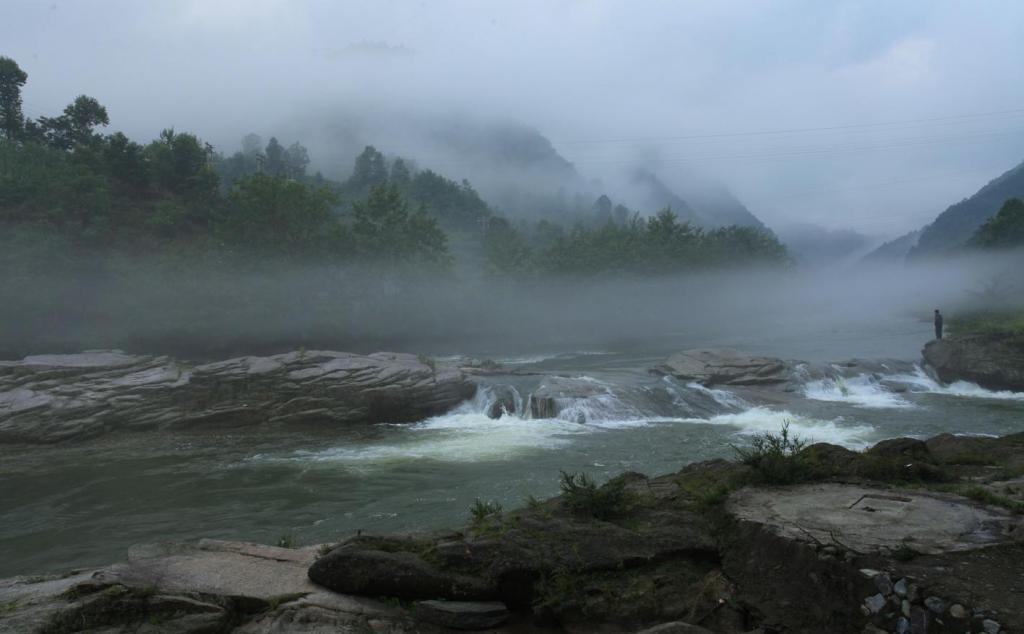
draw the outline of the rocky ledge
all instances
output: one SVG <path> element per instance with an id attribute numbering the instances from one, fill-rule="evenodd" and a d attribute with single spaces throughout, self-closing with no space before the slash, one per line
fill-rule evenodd
<path id="1" fill-rule="evenodd" d="M 339 544 L 292 549 L 210 540 L 133 548 L 126 563 L 53 577 L 0 580 L 0 632 L 379 632 L 433 633 L 475 630 L 524 634 L 543 631 L 664 634 L 721 632 L 940 633 L 1024 633 L 1024 433 L 1000 439 L 940 436 L 926 442 L 910 439 L 887 440 L 862 453 L 824 444 L 732 462 L 720 460 L 688 465 L 678 472 L 654 478 L 629 472 L 599 487 L 580 475 L 563 475 L 562 496 L 507 512 L 482 503 L 468 527 L 431 535 L 355 536 Z"/>
<path id="2" fill-rule="evenodd" d="M 930 341 L 922 351 L 926 369 L 938 380 L 945 383 L 961 380 L 973 382 L 988 389 L 999 390 L 1024 391 L 1024 342 L 1018 338 L 982 335 L 973 335 Z"/>
<path id="3" fill-rule="evenodd" d="M 0 442 L 50 443 L 123 429 L 156 429 L 226 425 L 285 424 L 336 424 L 413 421 L 444 412 L 474 394 L 476 388 L 459 368 L 439 364 L 430 359 L 409 354 L 383 353 L 364 355 L 325 351 L 301 351 L 265 357 L 246 357 L 195 366 L 166 357 L 134 356 L 115 351 L 92 351 L 78 354 L 29 356 L 20 361 L 0 362 Z"/>

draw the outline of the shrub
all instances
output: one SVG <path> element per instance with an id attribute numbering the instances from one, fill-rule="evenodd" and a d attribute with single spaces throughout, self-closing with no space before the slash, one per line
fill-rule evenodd
<path id="1" fill-rule="evenodd" d="M 780 433 L 776 434 L 768 432 L 755 435 L 749 448 L 733 447 L 741 463 L 752 468 L 754 477 L 757 482 L 765 484 L 792 484 L 809 479 L 812 475 L 811 466 L 806 456 L 801 453 L 807 443 L 789 432 L 789 421 L 782 425 Z"/>
<path id="2" fill-rule="evenodd" d="M 493 516 L 500 515 L 503 509 L 502 504 L 491 501 L 483 501 L 477 498 L 474 503 L 470 508 L 473 524 L 480 524 L 487 518 Z"/>
<path id="3" fill-rule="evenodd" d="M 277 547 L 286 548 L 296 548 L 296 541 L 294 537 L 291 533 L 287 533 L 281 535 L 278 539 L 276 545 Z"/>
<path id="4" fill-rule="evenodd" d="M 563 502 L 572 513 L 579 515 L 590 516 L 598 519 L 605 520 L 625 515 L 634 497 L 625 488 L 626 482 L 621 479 L 614 479 L 599 487 L 586 473 L 560 471 L 560 485 Z"/>

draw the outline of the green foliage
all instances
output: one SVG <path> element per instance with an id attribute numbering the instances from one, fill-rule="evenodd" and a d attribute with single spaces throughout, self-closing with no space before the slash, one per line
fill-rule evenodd
<path id="1" fill-rule="evenodd" d="M 1010 198 L 1002 206 L 995 216 L 991 217 L 977 230 L 969 241 L 969 245 L 985 249 L 997 249 L 1012 248 L 1024 246 L 1024 201 L 1020 198 Z"/>
<path id="2" fill-rule="evenodd" d="M 321 259 L 339 245 L 338 221 L 331 211 L 336 197 L 326 189 L 315 189 L 297 182 L 262 174 L 256 174 L 238 180 L 228 198 L 228 203 L 220 225 L 221 240 L 239 250 L 246 250 L 258 255 L 283 257 L 291 260 L 310 259 Z"/>
<path id="3" fill-rule="evenodd" d="M 1018 310 L 1004 310 L 1002 311 L 979 311 L 957 314 L 950 318 L 950 328 L 953 333 L 959 336 L 966 336 L 975 335 L 1006 338 L 1024 342 L 1024 311 Z"/>
<path id="4" fill-rule="evenodd" d="M 411 212 L 397 187 L 384 183 L 371 187 L 367 201 L 354 204 L 353 210 L 352 233 L 354 241 L 353 247 L 364 259 L 397 264 L 419 263 L 443 267 L 450 263 L 447 247 L 447 237 L 438 225 L 436 219 L 430 216 L 422 209 Z"/>
<path id="5" fill-rule="evenodd" d="M 275 545 L 278 547 L 292 549 L 297 547 L 296 539 L 293 534 L 289 533 L 285 533 L 280 536 L 277 541 Z"/>
<path id="6" fill-rule="evenodd" d="M 485 521 L 487 518 L 500 515 L 503 510 L 502 504 L 491 501 L 483 501 L 477 498 L 474 503 L 470 508 L 470 512 L 473 524 L 478 525 Z"/>
<path id="7" fill-rule="evenodd" d="M 13 59 L 0 55 L 0 133 L 9 141 L 14 141 L 22 135 L 24 120 L 22 109 L 21 89 L 26 83 L 28 76 Z"/>
<path id="8" fill-rule="evenodd" d="M 587 474 L 580 472 L 571 472 L 560 471 L 560 486 L 563 504 L 574 514 L 608 520 L 627 514 L 634 498 L 626 489 L 624 479 L 614 479 L 599 487 Z"/>
<path id="9" fill-rule="evenodd" d="M 519 230 L 500 218 L 491 219 L 484 241 L 488 272 L 495 275 L 523 277 L 532 274 L 549 274 L 573 277 L 622 274 L 663 275 L 687 271 L 748 265 L 787 266 L 790 260 L 785 248 L 774 236 L 752 227 L 727 227 L 706 232 L 685 222 L 679 222 L 677 215 L 668 208 L 648 219 L 635 216 L 621 223 L 611 220 L 593 229 L 578 223 L 566 234 L 547 223 L 536 227 L 534 239 L 528 242 Z M 530 248 L 529 242 L 539 246 L 535 251 Z"/>
<path id="10" fill-rule="evenodd" d="M 418 362 L 429 367 L 432 373 L 436 375 L 437 367 L 436 360 L 431 357 L 422 354 L 418 354 L 417 357 Z"/>
<path id="11" fill-rule="evenodd" d="M 751 468 L 755 481 L 761 484 L 791 484 L 810 479 L 812 469 L 806 456 L 801 453 L 805 446 L 805 442 L 797 437 L 790 434 L 788 420 L 777 434 L 767 432 L 755 435 L 752 439 L 750 447 L 733 447 L 741 463 Z"/>
<path id="12" fill-rule="evenodd" d="M 960 491 L 960 494 L 973 500 L 989 505 L 1002 507 L 1016 514 L 1024 514 L 1024 502 L 1000 495 L 986 488 L 979 486 L 971 486 Z"/>

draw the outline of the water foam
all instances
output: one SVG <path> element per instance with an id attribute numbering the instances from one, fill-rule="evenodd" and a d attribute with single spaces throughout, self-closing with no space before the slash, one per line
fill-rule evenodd
<path id="1" fill-rule="evenodd" d="M 929 376 L 919 365 L 913 374 L 894 375 L 890 379 L 910 385 L 917 391 L 948 396 L 997 400 L 1007 400 L 1024 402 L 1024 392 L 1016 392 L 1005 390 L 988 390 L 974 383 L 966 381 L 957 381 L 947 385 L 942 385 Z"/>
<path id="2" fill-rule="evenodd" d="M 859 407 L 877 409 L 911 409 L 917 406 L 913 403 L 906 400 L 879 383 L 867 374 L 847 379 L 839 378 L 828 378 L 808 382 L 804 387 L 804 396 L 812 400 L 847 403 Z"/>
<path id="3" fill-rule="evenodd" d="M 871 425 L 848 424 L 841 417 L 831 420 L 823 420 L 806 417 L 783 410 L 774 410 L 763 407 L 754 407 L 739 413 L 723 414 L 715 416 L 707 420 L 691 419 L 692 422 L 700 422 L 718 425 L 728 425 L 738 427 L 740 434 L 749 435 L 764 433 L 778 433 L 782 426 L 788 424 L 790 433 L 809 443 L 818 442 L 826 442 L 853 448 L 863 448 L 871 444 L 871 437 L 876 431 Z"/>

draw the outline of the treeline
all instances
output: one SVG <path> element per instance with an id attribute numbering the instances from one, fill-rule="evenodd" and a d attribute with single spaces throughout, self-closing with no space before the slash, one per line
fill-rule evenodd
<path id="1" fill-rule="evenodd" d="M 280 261 L 325 264 L 359 263 L 430 272 L 447 270 L 457 258 L 494 276 L 517 278 L 625 274 L 655 275 L 729 265 L 785 265 L 790 259 L 776 237 L 753 228 L 737 227 L 705 231 L 680 221 L 669 209 L 647 219 L 601 195 L 594 203 L 592 214 L 568 230 L 548 221 L 515 224 L 491 209 L 467 181 L 458 183 L 400 157 L 389 157 L 369 146 L 356 158 L 349 178 L 336 181 L 308 172 L 310 153 L 299 143 L 284 144 L 252 134 L 244 138 L 240 150 L 226 157 L 194 135 L 169 129 L 147 144 L 138 144 L 121 133 L 103 134 L 98 131 L 110 124 L 107 110 L 94 98 L 80 95 L 57 116 L 29 119 L 22 113 L 20 92 L 28 77 L 12 59 L 0 57 L 0 224 L 4 265 L 18 269 L 55 265 L 64 259 L 75 266 L 116 256 L 199 260 L 206 263 L 271 265 Z"/>
<path id="2" fill-rule="evenodd" d="M 974 234 L 968 243 L 969 247 L 991 250 L 1016 248 L 1024 246 L 1024 200 L 1017 198 L 1010 198 L 1003 204 L 997 214 L 987 220 Z"/>

